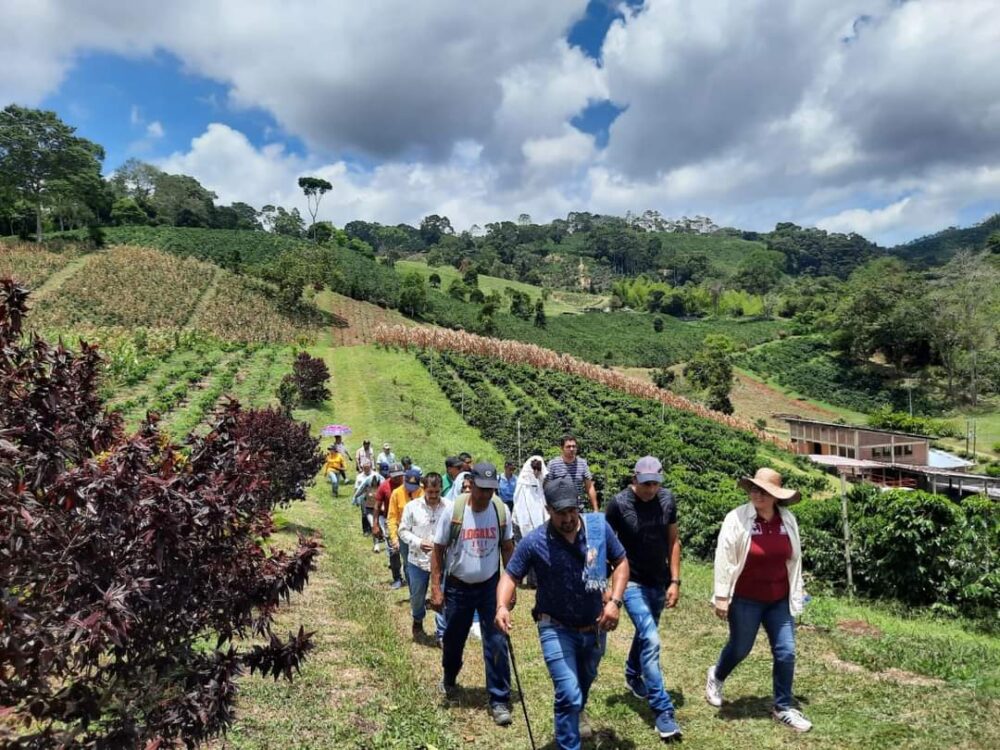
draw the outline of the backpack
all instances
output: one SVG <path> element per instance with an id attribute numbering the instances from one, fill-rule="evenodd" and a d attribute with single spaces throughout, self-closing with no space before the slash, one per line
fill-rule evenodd
<path id="1" fill-rule="evenodd" d="M 464 521 L 464 512 L 470 497 L 467 492 L 456 497 L 453 508 L 449 539 L 449 547 L 454 545 L 460 535 Z M 499 526 L 499 539 L 503 540 L 503 532 L 507 525 L 507 506 L 494 494 L 491 503 L 497 515 Z"/>

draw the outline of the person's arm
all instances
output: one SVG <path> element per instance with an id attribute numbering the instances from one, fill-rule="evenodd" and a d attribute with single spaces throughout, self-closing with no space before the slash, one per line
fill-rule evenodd
<path id="1" fill-rule="evenodd" d="M 391 544 L 398 549 L 399 545 L 399 539 L 398 530 L 402 508 L 398 505 L 395 492 L 390 498 L 387 519 L 388 530 Z"/>
<path id="2" fill-rule="evenodd" d="M 422 540 L 413 533 L 412 534 L 413 516 L 409 504 L 403 511 L 398 528 L 398 538 L 407 544 L 413 547 L 419 547 Z"/>
<path id="3" fill-rule="evenodd" d="M 618 606 L 611 599 L 622 601 L 625 589 L 628 583 L 630 574 L 627 557 L 623 556 L 612 562 L 613 570 L 611 592 L 611 598 L 605 603 L 601 613 L 597 620 L 598 630 L 613 630 L 618 624 L 620 613 Z"/>
<path id="4" fill-rule="evenodd" d="M 599 506 L 595 485 L 592 479 L 584 479 L 585 489 L 588 495 L 593 512 L 599 512 Z"/>
<path id="5" fill-rule="evenodd" d="M 671 580 L 666 593 L 666 607 L 671 608 L 675 607 L 680 597 L 681 551 L 681 545 L 678 532 L 678 526 L 675 522 L 667 526 L 667 534 L 669 554 L 669 561 L 671 576 Z"/>
<path id="6" fill-rule="evenodd" d="M 512 628 L 511 609 L 519 580 L 515 579 L 512 575 L 505 571 L 501 576 L 497 591 L 497 609 L 495 615 L 495 626 L 507 636 Z"/>
<path id="7" fill-rule="evenodd" d="M 430 579 L 431 591 L 431 595 L 429 604 L 430 608 L 437 612 L 443 612 L 444 600 L 442 586 L 445 567 L 445 557 L 447 546 L 442 544 L 435 543 L 434 548 L 431 554 L 431 574 Z"/>
<path id="8" fill-rule="evenodd" d="M 718 536 L 714 565 L 713 601 L 715 614 L 722 620 L 727 620 L 730 601 L 729 593 L 730 573 L 733 566 L 732 558 L 736 556 L 732 541 L 734 525 L 738 523 L 735 512 L 731 512 L 724 520 Z"/>

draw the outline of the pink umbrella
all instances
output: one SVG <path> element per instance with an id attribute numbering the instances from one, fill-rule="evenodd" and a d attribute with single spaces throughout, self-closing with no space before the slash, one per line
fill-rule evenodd
<path id="1" fill-rule="evenodd" d="M 345 425 L 335 424 L 331 424 L 324 427 L 321 431 L 321 436 L 325 437 L 342 436 L 350 435 L 352 432 L 351 428 Z"/>

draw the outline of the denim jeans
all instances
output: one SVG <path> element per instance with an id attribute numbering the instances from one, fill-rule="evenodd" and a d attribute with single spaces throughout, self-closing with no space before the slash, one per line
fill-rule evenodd
<path id="1" fill-rule="evenodd" d="M 590 688 L 597 675 L 599 664 L 605 648 L 606 635 L 602 633 L 581 633 L 573 629 L 539 623 L 538 630 L 543 657 L 554 685 L 554 722 L 557 746 L 562 750 L 579 750 L 581 743 L 579 727 L 579 715 L 586 705 Z"/>
<path id="2" fill-rule="evenodd" d="M 386 551 L 392 576 L 394 582 L 402 580 L 400 554 L 398 551 L 394 551 L 390 542 L 386 516 L 379 516 L 379 526 L 382 533 L 382 537 L 386 544 Z"/>
<path id="3" fill-rule="evenodd" d="M 715 668 L 715 677 L 722 682 L 751 651 L 759 629 L 762 623 L 769 639 L 773 657 L 772 676 L 775 708 L 784 709 L 793 707 L 792 690 L 795 660 L 794 622 L 790 612 L 787 598 L 771 604 L 762 603 L 740 597 L 733 597 L 729 607 L 729 639 L 722 651 Z"/>
<path id="4" fill-rule="evenodd" d="M 631 582 L 627 585 L 624 595 L 624 606 L 635 627 L 635 632 L 625 667 L 626 678 L 642 677 L 648 693 L 648 704 L 656 716 L 667 710 L 673 716 L 674 707 L 670 698 L 664 687 L 660 664 L 660 642 L 658 630 L 659 621 L 665 602 L 665 588 L 646 586 Z"/>
<path id="5" fill-rule="evenodd" d="M 425 571 L 412 563 L 408 563 L 407 576 L 409 583 L 411 613 L 414 621 L 422 623 L 426 615 L 426 598 L 430 575 L 429 571 Z M 435 613 L 435 634 L 438 638 L 443 637 L 445 620 L 441 613 Z"/>
<path id="6" fill-rule="evenodd" d="M 339 495 L 340 475 L 335 471 L 328 471 L 327 474 L 327 478 L 331 485 L 332 489 L 332 493 L 335 497 Z"/>
<path id="7" fill-rule="evenodd" d="M 491 705 L 510 702 L 510 668 L 506 636 L 494 626 L 494 618 L 496 607 L 496 591 L 499 575 L 494 575 L 490 580 L 477 584 L 466 584 L 448 579 L 445 592 L 445 619 L 442 662 L 444 683 L 449 686 L 455 684 L 463 663 L 463 652 L 473 620 L 474 613 L 478 612 L 482 635 L 482 643 L 486 677 L 486 685 Z"/>
<path id="8" fill-rule="evenodd" d="M 363 503 L 360 505 L 361 515 L 361 526 L 363 535 L 368 535 L 372 533 L 372 512 L 370 508 L 366 508 Z"/>

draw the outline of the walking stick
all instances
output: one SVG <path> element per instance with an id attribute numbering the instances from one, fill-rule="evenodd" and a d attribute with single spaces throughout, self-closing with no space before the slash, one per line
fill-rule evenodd
<path id="1" fill-rule="evenodd" d="M 518 674 L 512 641 L 508 633 L 506 636 L 507 640 L 512 669 L 520 698 L 531 745 L 532 750 L 537 750 L 533 736 L 528 715 L 524 694 Z"/>

